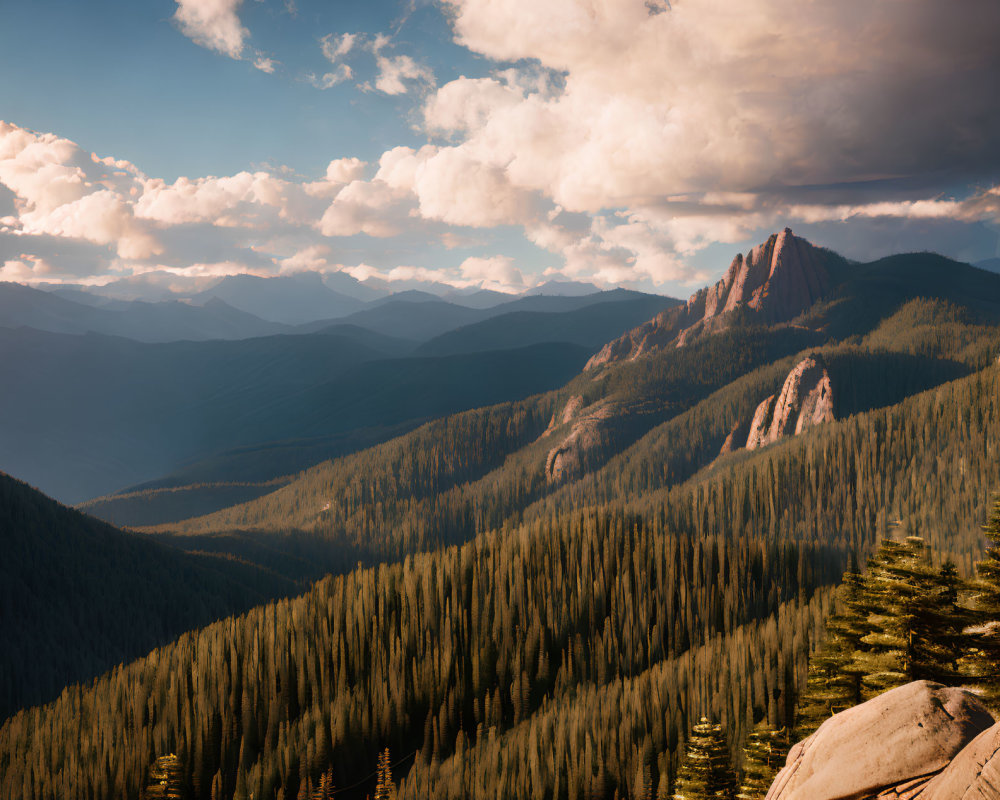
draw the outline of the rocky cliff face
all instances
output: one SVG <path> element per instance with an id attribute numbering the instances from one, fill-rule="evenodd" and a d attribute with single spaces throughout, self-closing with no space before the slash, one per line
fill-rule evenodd
<path id="1" fill-rule="evenodd" d="M 569 432 L 547 455 L 545 469 L 547 481 L 553 483 L 577 477 L 584 471 L 589 456 L 607 443 L 606 426 L 612 422 L 618 411 L 611 403 L 602 400 L 584 408 L 582 397 L 574 396 L 569 399 L 562 412 L 554 415 L 543 437 L 548 436 L 561 426 L 571 425 Z"/>
<path id="2" fill-rule="evenodd" d="M 751 450 L 770 444 L 790 435 L 796 435 L 813 426 L 834 420 L 833 391 L 832 381 L 821 356 L 817 354 L 806 357 L 794 367 L 786 378 L 780 391 L 765 398 L 757 407 L 751 420 L 739 420 L 732 428 L 720 450 L 720 456 L 744 448 Z"/>
<path id="3" fill-rule="evenodd" d="M 749 429 L 746 445 L 746 449 L 754 449 L 774 442 L 788 435 L 796 435 L 812 426 L 833 420 L 833 391 L 829 375 L 820 355 L 814 355 L 804 359 L 796 365 L 787 377 L 779 394 L 768 396 L 757 408 Z"/>
<path id="4" fill-rule="evenodd" d="M 1000 798 L 1000 727 L 972 693 L 925 681 L 918 681 L 891 690 L 859 706 L 833 715 L 811 736 L 794 746 L 767 794 L 767 800 L 945 800 Z"/>
<path id="5" fill-rule="evenodd" d="M 630 360 L 667 346 L 681 346 L 698 336 L 724 327 L 731 318 L 730 312 L 742 309 L 760 318 L 762 322 L 773 323 L 791 320 L 814 303 L 833 287 L 831 268 L 841 261 L 838 256 L 814 246 L 787 228 L 743 255 L 737 254 L 724 277 L 713 286 L 704 288 L 692 295 L 685 306 L 665 312 L 607 345 L 587 363 L 586 370 L 617 361 Z"/>

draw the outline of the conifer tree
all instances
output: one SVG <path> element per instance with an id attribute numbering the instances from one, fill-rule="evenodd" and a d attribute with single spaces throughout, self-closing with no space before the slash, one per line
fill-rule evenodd
<path id="1" fill-rule="evenodd" d="M 736 796 L 737 800 L 763 800 L 774 778 L 784 765 L 789 749 L 786 729 L 777 730 L 763 721 L 748 735 L 744 751 L 743 777 L 740 786 L 740 791 Z"/>
<path id="2" fill-rule="evenodd" d="M 809 735 L 833 714 L 862 702 L 864 670 L 854 663 L 855 654 L 860 649 L 862 639 L 874 630 L 868 619 L 870 610 L 865 597 L 865 578 L 860 573 L 852 555 L 850 568 L 844 574 L 839 594 L 839 611 L 828 618 L 826 625 L 827 639 L 814 658 L 810 661 L 806 687 L 800 700 L 795 726 L 799 739 Z"/>
<path id="3" fill-rule="evenodd" d="M 862 669 L 866 698 L 913 680 L 925 679 L 950 681 L 957 677 L 956 667 L 958 640 L 964 618 L 957 605 L 960 582 L 953 566 L 947 565 L 940 571 L 934 571 L 923 539 L 910 536 L 902 542 L 885 541 L 872 561 L 863 585 L 870 612 L 869 619 L 875 629 L 861 639 L 861 649 L 855 656 L 852 669 Z"/>
<path id="4" fill-rule="evenodd" d="M 374 796 L 374 800 L 395 800 L 396 794 L 396 787 L 392 780 L 390 750 L 386 748 L 379 754 L 377 770 L 377 782 Z"/>
<path id="5" fill-rule="evenodd" d="M 711 798 L 721 798 L 725 800 L 734 800 L 738 785 L 738 780 L 732 764 L 729 748 L 721 725 L 711 723 L 703 716 L 700 723 L 693 726 L 685 755 L 679 770 L 675 789 L 674 800 L 707 800 Z"/>
<path id="6" fill-rule="evenodd" d="M 984 559 L 977 564 L 978 579 L 973 587 L 972 605 L 975 625 L 966 630 L 972 638 L 974 648 L 968 659 L 972 682 L 979 688 L 983 700 L 995 710 L 1000 708 L 1000 612 L 1000 493 L 994 499 L 987 525 L 983 528 L 989 543 Z"/>

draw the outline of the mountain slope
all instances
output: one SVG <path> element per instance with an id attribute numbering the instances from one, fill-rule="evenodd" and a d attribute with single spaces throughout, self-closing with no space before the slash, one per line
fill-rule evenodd
<path id="1" fill-rule="evenodd" d="M 117 529 L 65 507 L 20 482 L 0 473 L 0 634 L 0 720 L 23 705 L 46 701 L 57 696 L 65 685 L 90 678 L 122 662 L 136 658 L 184 632 L 293 590 L 293 584 L 270 573 L 233 561 L 188 554 Z"/>
<path id="2" fill-rule="evenodd" d="M 57 785 L 75 795 L 135 792 L 157 754 L 177 753 L 195 797 L 208 797 L 214 781 L 227 798 L 243 786 L 256 795 L 310 793 L 323 774 L 362 798 L 376 753 L 388 746 L 399 756 L 402 797 L 505 797 L 531 789 L 558 796 L 567 780 L 579 789 L 636 794 L 651 783 L 669 791 L 687 729 L 702 714 L 724 718 L 737 739 L 756 718 L 785 724 L 804 685 L 806 658 L 830 605 L 828 592 L 852 552 L 861 558 L 897 514 L 917 525 L 965 568 L 973 556 L 989 490 L 1000 481 L 996 457 L 982 446 L 1000 436 L 1000 367 L 991 367 L 893 406 L 852 417 L 732 459 L 678 487 L 617 502 L 546 513 L 524 524 L 485 534 L 462 546 L 322 581 L 309 594 L 213 625 L 48 706 L 18 715 L 0 729 L 0 796 L 33 798 Z M 964 473 L 938 466 L 966 452 Z M 124 766 L 116 778 L 102 767 L 114 756 Z M 70 746 L 79 747 L 79 767 L 61 757 Z M 147 709 L 158 722 L 155 734 L 141 722 Z M 36 765 L 37 786 L 26 778 L 25 764 Z"/>
<path id="3" fill-rule="evenodd" d="M 445 333 L 421 345 L 415 352 L 426 355 L 440 355 L 512 348 L 545 342 L 567 342 L 593 349 L 659 311 L 676 305 L 678 301 L 660 296 L 650 295 L 631 300 L 613 300 L 589 305 L 584 308 L 564 311 L 511 311 Z"/>
<path id="4" fill-rule="evenodd" d="M 766 242 L 750 250 L 747 255 L 737 254 L 724 277 L 712 286 L 703 288 L 691 296 L 684 306 L 664 313 L 609 344 L 589 362 L 588 370 L 613 361 L 629 360 L 669 345 L 682 345 L 698 336 L 746 321 L 763 324 L 789 321 L 810 307 L 837 283 L 848 266 L 843 258 L 831 252 L 815 247 L 786 228 L 783 232 L 771 235 Z"/>
<path id="5" fill-rule="evenodd" d="M 70 336 L 34 331 L 0 329 L 0 365 L 8 386 L 0 399 L 0 468 L 19 475 L 62 500 L 79 501 L 158 476 L 192 458 L 237 445 L 292 437 L 300 420 L 281 415 L 281 403 L 308 386 L 326 384 L 348 367 L 383 355 L 352 339 L 333 335 L 267 337 L 247 340 L 148 344 L 98 335 Z"/>
<path id="6" fill-rule="evenodd" d="M 685 346 L 655 349 L 641 359 L 610 362 L 599 373 L 586 372 L 558 391 L 539 398 L 533 413 L 550 421 L 531 441 L 498 454 L 506 462 L 468 483 L 469 475 L 442 476 L 429 484 L 425 475 L 402 473 L 374 451 L 314 468 L 274 493 L 205 518 L 165 527 L 204 538 L 223 531 L 291 532 L 362 548 L 365 557 L 397 557 L 418 540 L 426 548 L 467 539 L 477 531 L 515 521 L 533 503 L 545 504 L 547 495 L 578 504 L 612 496 L 620 486 L 641 486 L 648 491 L 683 480 L 715 460 L 735 425 L 748 420 L 764 398 L 779 391 L 791 368 L 818 348 L 829 361 L 835 384 L 836 419 L 899 402 L 908 395 L 982 368 L 996 355 L 997 317 L 987 312 L 991 297 L 1000 298 L 1000 287 L 973 283 L 972 287 L 948 284 L 950 270 L 932 269 L 920 283 L 912 280 L 921 271 L 924 257 L 904 257 L 888 263 L 884 292 L 856 291 L 839 298 L 834 308 L 836 320 L 863 319 L 862 332 L 879 317 L 882 321 L 859 346 L 837 348 L 829 324 L 759 326 L 740 319 L 709 336 L 696 337 Z M 433 487 L 434 501 L 417 496 L 377 507 L 346 501 L 342 481 L 355 482 L 358 474 L 369 476 L 382 492 L 406 499 L 410 481 Z M 934 292 L 962 299 L 968 306 L 938 300 L 901 302 L 907 295 Z M 989 274 L 966 267 L 975 281 Z M 817 316 L 830 307 L 821 303 L 809 311 Z M 328 502 L 332 504 L 328 516 L 317 512 Z M 886 265 L 878 262 L 869 268 L 875 274 Z M 460 449 L 467 445 L 460 439 L 450 446 Z M 561 466 L 553 474 L 554 453 Z M 483 408 L 484 416 L 503 412 Z"/>
<path id="7" fill-rule="evenodd" d="M 589 352 L 573 345 L 545 344 L 512 350 L 454 356 L 379 360 L 342 368 L 333 381 L 321 374 L 308 385 L 293 387 L 277 395 L 273 375 L 267 384 L 252 383 L 233 394 L 219 390 L 210 400 L 168 419 L 176 423 L 174 448 L 187 442 L 191 453 L 197 446 L 211 454 L 185 466 L 178 475 L 123 491 L 120 501 L 113 496 L 85 506 L 87 511 L 120 524 L 136 525 L 146 523 L 175 521 L 231 504 L 224 502 L 238 493 L 251 498 L 274 488 L 270 481 L 384 440 L 440 416 L 483 405 L 517 399 L 558 386 L 578 372 Z M 159 427 L 149 431 L 138 424 L 156 421 L 144 415 L 132 428 L 150 436 L 164 433 Z M 244 446 L 213 453 L 205 444 Z M 206 425 L 192 440 L 190 427 L 192 420 Z M 184 479 L 193 484 L 182 491 L 156 492 L 158 488 L 178 489 Z"/>

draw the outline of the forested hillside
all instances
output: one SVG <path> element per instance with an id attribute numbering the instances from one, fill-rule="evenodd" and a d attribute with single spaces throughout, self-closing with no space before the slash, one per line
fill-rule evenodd
<path id="1" fill-rule="evenodd" d="M 634 502 L 534 513 L 535 523 L 486 535 L 463 547 L 326 580 L 305 597 L 220 624 L 106 678 L 92 689 L 71 692 L 58 705 L 23 713 L 2 729 L 6 796 L 45 796 L 14 764 L 32 764 L 78 796 L 136 791 L 153 759 L 164 752 L 177 752 L 191 772 L 192 787 L 221 786 L 225 796 L 281 786 L 295 794 L 331 769 L 334 782 L 344 787 L 367 775 L 376 752 L 386 745 L 401 755 L 420 750 L 419 759 L 402 790 L 420 786 L 434 796 L 462 796 L 473 785 L 497 795 L 499 749 L 544 762 L 550 745 L 559 756 L 551 767 L 528 767 L 530 776 L 553 792 L 556 785 L 615 787 L 636 796 L 636 775 L 673 775 L 684 732 L 704 712 L 725 718 L 736 735 L 764 717 L 780 725 L 804 685 L 806 656 L 826 608 L 820 587 L 833 586 L 851 554 L 864 554 L 887 532 L 896 515 L 967 566 L 981 549 L 977 526 L 982 524 L 989 491 L 999 485 L 1000 368 L 994 366 L 896 405 L 854 416 L 771 447 L 728 458 L 705 475 L 658 495 L 640 495 Z M 641 691 L 642 700 L 626 701 L 631 726 L 614 735 L 601 718 L 600 706 L 574 704 L 599 691 L 601 698 Z M 111 758 L 110 743 L 152 702 L 153 726 L 128 745 L 112 747 L 122 767 L 107 779 L 85 767 Z M 60 762 L 61 742 L 92 741 L 81 762 Z M 746 682 L 739 666 L 745 660 L 771 666 Z M 590 737 L 593 772 L 587 776 L 577 765 Z M 771 615 L 779 602 L 790 602 L 777 628 Z M 549 741 L 540 732 L 569 727 Z"/>
<path id="2" fill-rule="evenodd" d="M 57 696 L 65 685 L 93 677 L 117 664 L 138 657 L 182 633 L 294 590 L 292 583 L 273 574 L 239 562 L 184 553 L 114 528 L 55 502 L 24 484 L 0 473 L 0 719 L 27 704 L 41 703 Z"/>

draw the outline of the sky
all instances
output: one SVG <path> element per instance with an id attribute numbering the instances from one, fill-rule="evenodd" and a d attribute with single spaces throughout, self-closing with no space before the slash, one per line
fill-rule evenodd
<path id="1" fill-rule="evenodd" d="M 685 296 L 724 273 L 732 257 L 784 227 L 860 261 L 902 251 L 933 250 L 970 263 L 1000 256 L 1000 3 L 990 0 L 421 0 L 355 2 L 295 0 L 94 0 L 0 2 L 0 279 L 31 283 L 100 283 L 146 272 L 200 280 L 242 272 L 266 276 L 314 269 L 398 282 L 427 281 L 516 293 L 548 280 L 581 280 Z"/>

